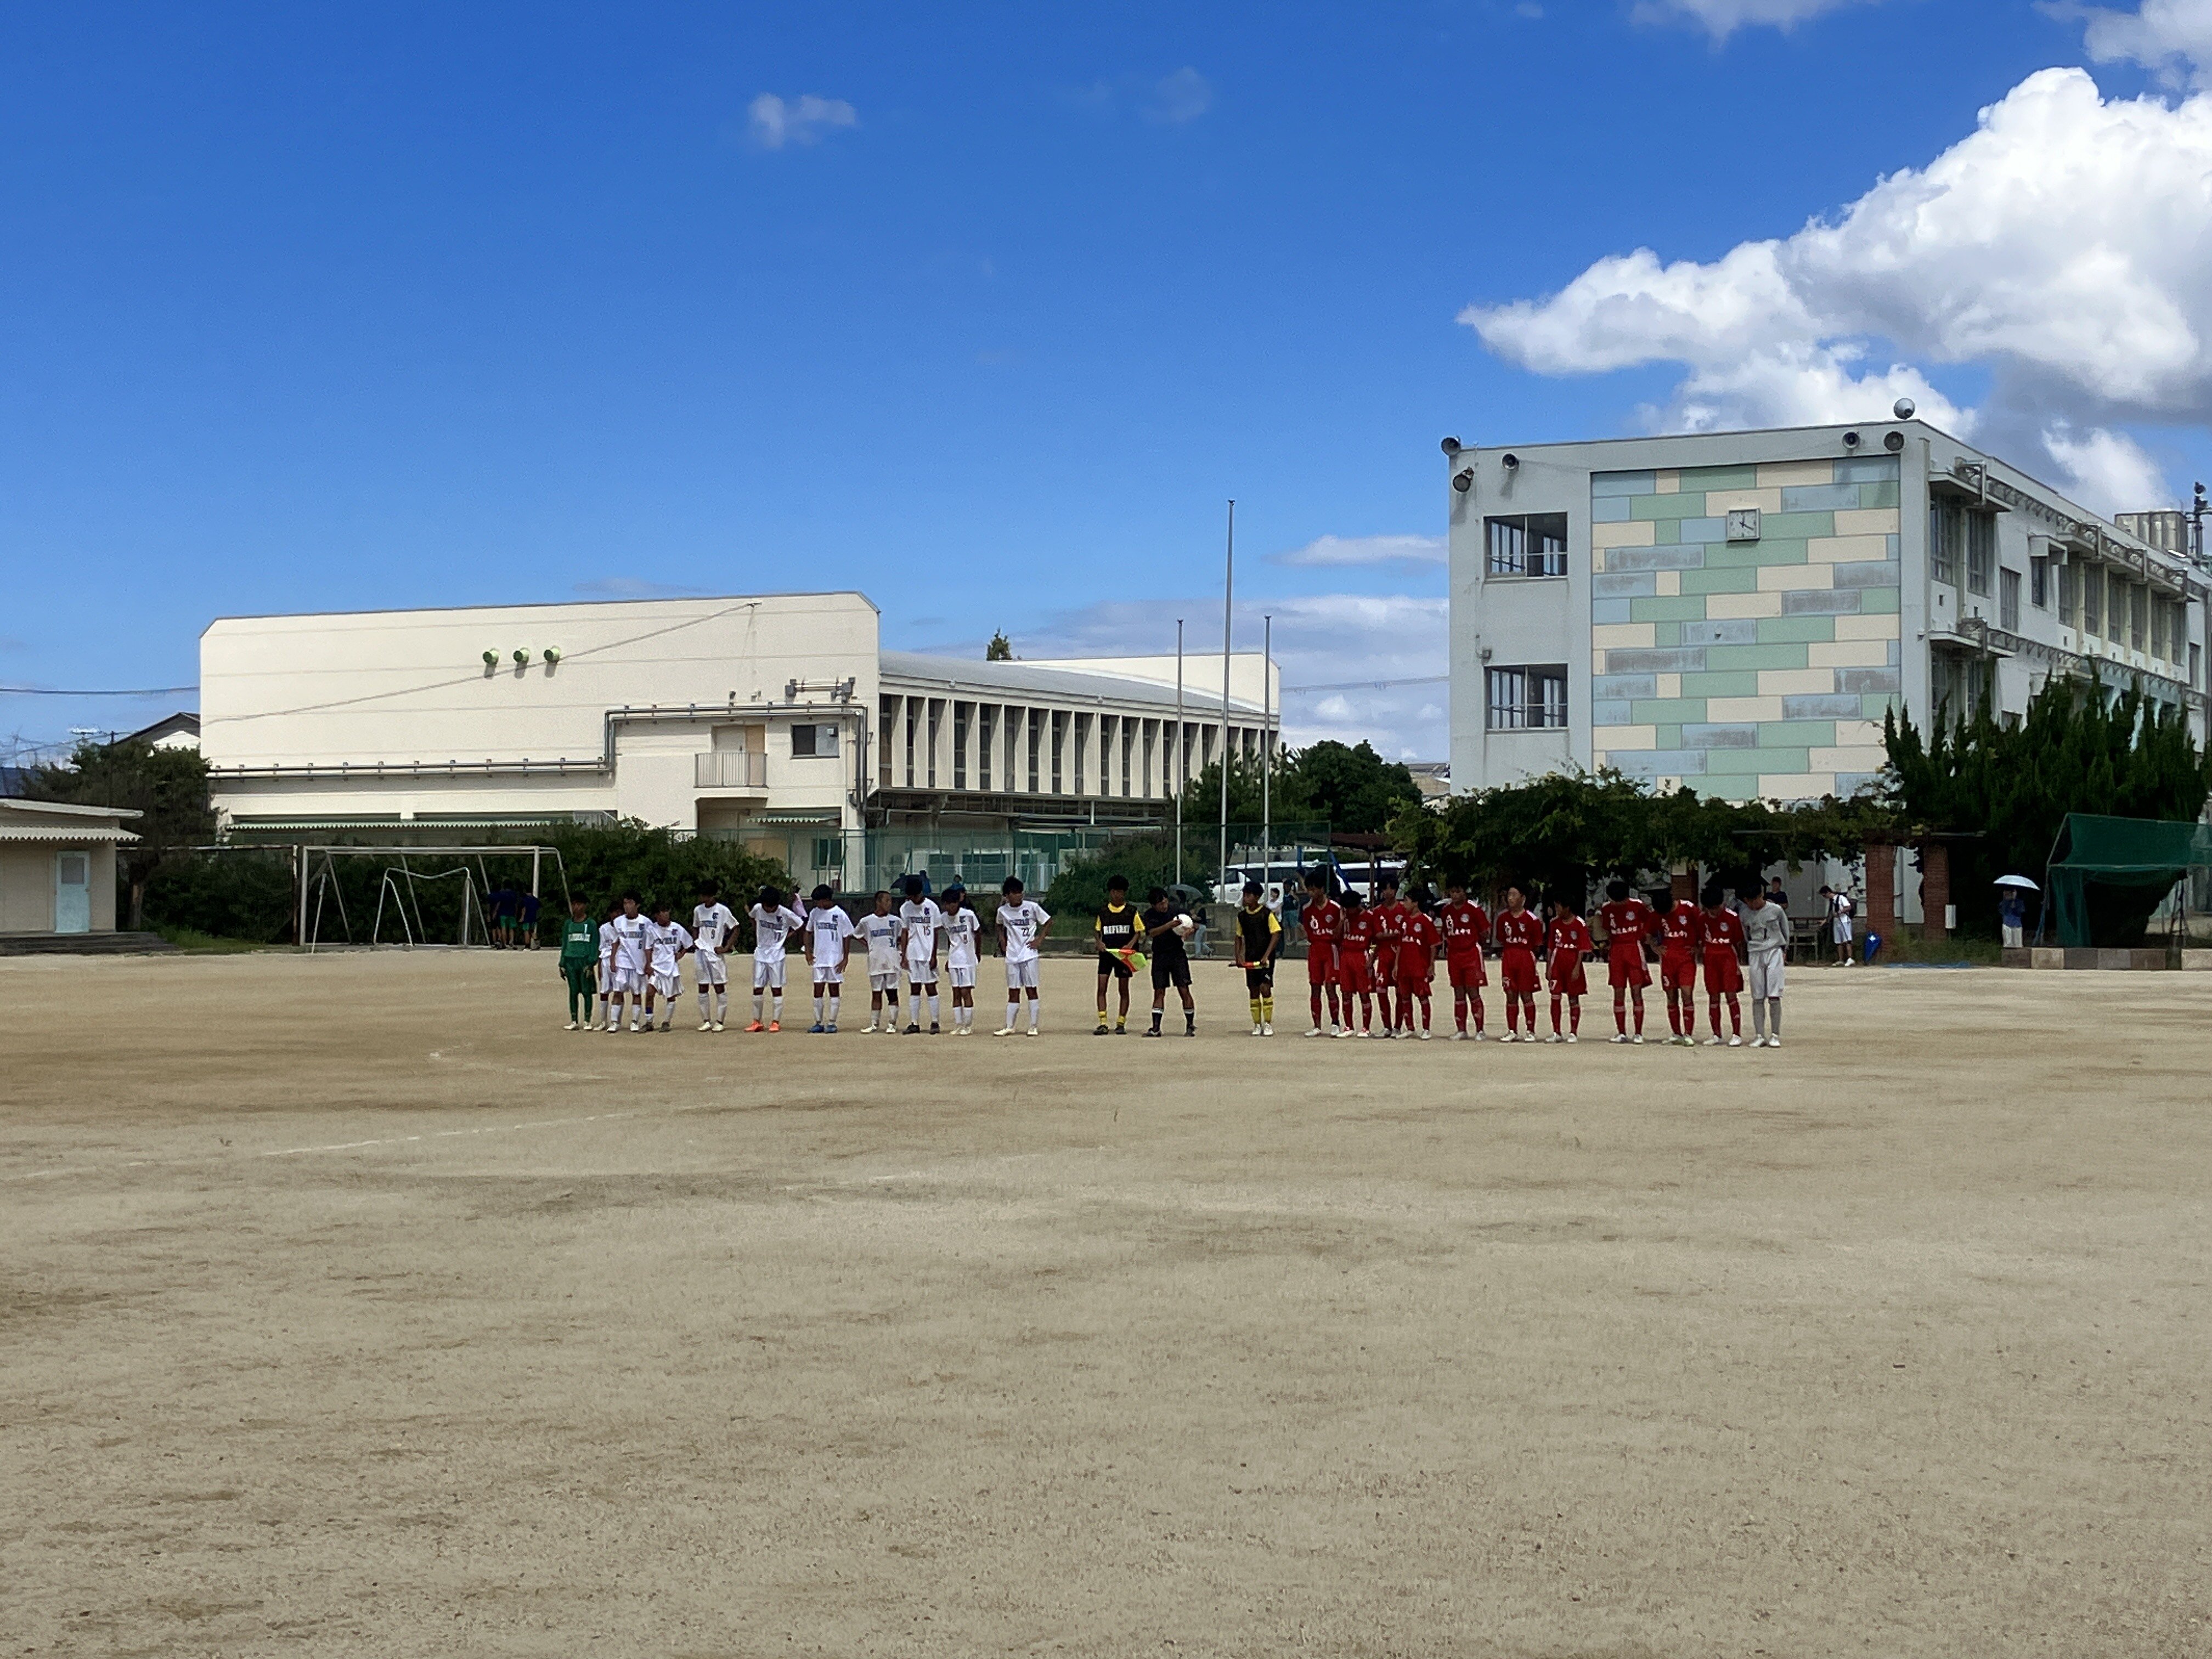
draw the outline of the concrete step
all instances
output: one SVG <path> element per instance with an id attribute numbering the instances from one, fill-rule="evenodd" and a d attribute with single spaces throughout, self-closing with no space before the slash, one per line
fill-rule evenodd
<path id="1" fill-rule="evenodd" d="M 116 932 L 111 931 L 68 934 L 12 933 L 0 933 L 0 956 L 23 955 L 106 955 L 168 952 L 174 948 L 159 934 L 149 932 Z"/>

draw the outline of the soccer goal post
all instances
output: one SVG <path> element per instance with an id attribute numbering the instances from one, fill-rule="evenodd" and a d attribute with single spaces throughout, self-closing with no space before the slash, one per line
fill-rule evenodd
<path id="1" fill-rule="evenodd" d="M 504 882 L 515 892 L 544 898 L 549 882 L 556 886 L 564 907 L 569 895 L 560 849 L 550 846 L 506 844 L 375 846 L 301 843 L 295 846 L 298 940 L 310 952 L 324 945 L 468 947 L 487 947 L 493 942 L 491 897 Z M 356 937 L 352 925 L 356 917 L 365 923 L 367 938 Z"/>

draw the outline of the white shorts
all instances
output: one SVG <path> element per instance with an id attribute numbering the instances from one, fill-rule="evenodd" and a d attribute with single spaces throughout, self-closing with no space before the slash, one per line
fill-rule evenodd
<path id="1" fill-rule="evenodd" d="M 915 985 L 933 985 L 937 982 L 938 972 L 935 963 L 928 960 L 909 960 L 905 966 L 906 975 Z"/>
<path id="2" fill-rule="evenodd" d="M 964 965 L 948 965 L 945 971 L 951 985 L 954 989 L 974 988 L 976 978 L 976 969 L 973 964 Z"/>
<path id="3" fill-rule="evenodd" d="M 787 963 L 785 958 L 778 957 L 772 960 L 756 958 L 753 966 L 753 988 L 757 991 L 771 988 L 781 992 L 785 988 Z"/>
<path id="4" fill-rule="evenodd" d="M 1785 956 L 1782 951 L 1760 951 L 1751 952 L 1748 963 L 1747 983 L 1749 994 L 1755 1000 L 1778 998 L 1784 994 Z"/>
<path id="5" fill-rule="evenodd" d="M 887 972 L 871 972 L 869 977 L 872 992 L 896 994 L 900 976 L 896 970 Z"/>
<path id="6" fill-rule="evenodd" d="M 1834 943 L 1849 944 L 1852 939 L 1852 919 L 1847 915 L 1838 915 L 1833 919 L 1832 926 L 1832 939 Z"/>
<path id="7" fill-rule="evenodd" d="M 646 976 L 641 970 L 624 968 L 618 965 L 613 970 L 608 994 L 614 995 L 641 994 L 646 988 Z"/>
<path id="8" fill-rule="evenodd" d="M 842 965 L 827 963 L 816 964 L 812 969 L 812 981 L 817 985 L 842 985 L 843 975 Z"/>
<path id="9" fill-rule="evenodd" d="M 1036 989 L 1039 984 L 1038 971 L 1038 958 L 1032 957 L 1020 961 L 1008 960 L 1006 963 L 1006 980 L 1010 990 Z"/>
<path id="10" fill-rule="evenodd" d="M 656 974 L 652 976 L 652 986 L 663 1001 L 672 1001 L 678 997 L 681 992 L 681 980 L 678 973 L 672 971 L 664 974 Z"/>
<path id="11" fill-rule="evenodd" d="M 702 986 L 720 986 L 727 983 L 726 959 L 718 951 L 701 951 L 695 957 L 696 982 Z"/>

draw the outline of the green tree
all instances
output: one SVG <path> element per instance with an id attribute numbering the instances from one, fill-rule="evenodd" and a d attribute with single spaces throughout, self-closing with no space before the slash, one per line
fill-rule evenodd
<path id="1" fill-rule="evenodd" d="M 1925 737 L 1907 715 L 1893 714 L 1885 720 L 1888 798 L 1912 829 L 1961 836 L 1949 844 L 1952 890 L 1962 931 L 1987 935 L 1996 929 L 1995 878 L 2014 872 L 2039 878 L 2066 816 L 2073 811 L 2185 822 L 2199 817 L 2212 791 L 2212 759 L 2198 750 L 2181 708 L 2148 698 L 2136 684 L 2115 693 L 2099 680 L 2086 684 L 2053 677 L 2016 726 L 2002 726 L 1984 708 L 1966 720 L 1952 720 L 1941 710 Z M 2115 937 L 2136 938 L 2162 893 L 2144 891 L 2138 908 L 2103 919 Z"/>
<path id="2" fill-rule="evenodd" d="M 141 740 L 124 739 L 111 743 L 82 741 L 65 763 L 32 768 L 25 781 L 29 799 L 131 810 L 140 815 L 125 824 L 137 840 L 118 846 L 118 880 L 125 890 L 127 927 L 133 932 L 143 927 L 147 886 L 154 876 L 194 846 L 212 841 L 216 826 L 207 786 L 208 765 L 197 750 L 155 746 Z"/>
<path id="3" fill-rule="evenodd" d="M 1088 934 L 1095 914 L 1104 906 L 1107 880 L 1118 874 L 1128 879 L 1133 903 L 1142 908 L 1152 887 L 1171 888 L 1176 879 L 1173 831 L 1142 830 L 1113 837 L 1093 853 L 1066 861 L 1041 901 L 1054 917 L 1053 932 L 1066 938 Z M 1185 876 L 1194 886 L 1210 880 L 1210 852 L 1187 851 Z"/>
<path id="4" fill-rule="evenodd" d="M 1304 816 L 1328 820 L 1333 830 L 1346 833 L 1382 833 L 1400 813 L 1420 802 L 1419 793 L 1407 766 L 1386 761 L 1364 740 L 1354 746 L 1327 739 L 1289 754 L 1287 769 L 1292 788 L 1304 804 Z M 1277 817 L 1287 816 L 1278 808 Z"/>
<path id="5" fill-rule="evenodd" d="M 1013 652 L 1011 641 L 1002 630 L 995 630 L 987 646 L 986 661 L 1010 661 L 1013 659 Z"/>
<path id="6" fill-rule="evenodd" d="M 1310 822 L 1325 816 L 1316 810 L 1293 767 L 1279 756 L 1267 791 L 1267 814 L 1273 822 L 1285 823 Z M 1232 758 L 1229 769 L 1229 820 L 1234 823 L 1259 823 L 1263 817 L 1261 765 L 1259 762 Z M 1183 799 L 1183 820 L 1187 827 L 1218 823 L 1220 816 L 1223 769 L 1218 761 L 1208 764 L 1191 782 Z"/>

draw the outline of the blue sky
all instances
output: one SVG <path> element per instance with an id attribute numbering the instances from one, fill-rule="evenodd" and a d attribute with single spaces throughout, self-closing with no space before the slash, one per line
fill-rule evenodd
<path id="1" fill-rule="evenodd" d="M 2172 226 L 2212 100 L 2195 76 L 2212 48 L 2208 0 L 2166 0 L 2101 19 L 1954 0 L 1602 0 L 1592 4 L 1066 9 L 599 9 L 513 6 L 15 9 L 1 26 L 0 541 L 15 604 L 0 624 L 0 683 L 71 689 L 189 684 L 201 628 L 220 613 L 850 586 L 878 600 L 890 646 L 969 652 L 1002 625 L 1024 653 L 1171 648 L 1176 617 L 1218 649 L 1223 499 L 1239 499 L 1240 645 L 1271 611 L 1291 685 L 1443 672 L 1443 435 L 1522 441 L 1880 408 L 1908 383 L 2027 465 L 2069 465 L 2093 505 L 2163 505 L 2206 460 L 2206 233 Z M 2129 171 L 2167 227 L 2157 248 L 2065 219 L 2102 192 L 2094 174 L 2060 185 L 2083 202 L 2007 201 L 1996 226 L 1923 234 L 1905 278 L 1861 246 L 1798 234 L 1860 203 L 1867 235 L 1900 209 L 1877 181 L 1954 156 L 1972 176 L 2049 177 L 2034 153 L 2130 100 L 2131 133 L 2171 162 Z M 1370 735 L 1392 753 L 1443 755 L 1441 686 L 1293 697 L 1294 734 Z M 2044 347 L 2081 271 L 2037 258 L 2114 237 L 2133 336 Z M 140 724 L 192 697 L 0 697 L 0 739 Z M 1994 272 L 2033 292 L 1990 327 L 1977 286 Z M 2188 360 L 2150 386 L 2124 368 L 2140 352 Z M 2014 110 L 2021 138 L 1976 129 L 1984 106 Z M 2087 66 L 2094 86 L 2033 78 L 2053 66 Z"/>

